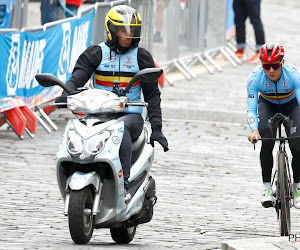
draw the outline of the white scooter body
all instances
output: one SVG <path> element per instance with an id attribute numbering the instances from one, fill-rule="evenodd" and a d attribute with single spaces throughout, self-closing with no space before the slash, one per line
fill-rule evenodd
<path id="1" fill-rule="evenodd" d="M 154 149 L 150 144 L 146 142 L 138 158 L 132 166 L 129 181 L 129 191 L 138 188 L 127 205 L 124 200 L 124 183 L 122 167 L 119 157 L 119 149 L 122 141 L 124 130 L 124 125 L 122 121 L 113 120 L 98 124 L 102 120 L 93 117 L 84 119 L 87 121 L 94 120 L 90 123 L 93 127 L 88 127 L 77 119 L 70 120 L 67 125 L 64 134 L 63 139 L 57 152 L 57 178 L 59 187 L 62 195 L 65 201 L 65 215 L 68 215 L 68 203 L 70 190 L 79 190 L 92 184 L 96 191 L 102 188 L 103 197 L 101 201 L 101 205 L 96 211 L 92 210 L 92 214 L 96 216 L 95 221 L 95 227 L 103 227 L 112 223 L 128 220 L 131 216 L 137 214 L 142 208 L 146 187 L 149 183 L 149 171 L 151 167 L 154 156 Z M 101 133 L 108 131 L 113 131 L 106 140 L 104 149 L 98 154 L 90 156 L 86 151 L 75 156 L 69 153 L 68 148 L 68 132 L 75 131 L 82 139 L 86 143 Z M 81 166 L 83 167 L 89 163 L 93 164 L 98 163 L 102 163 L 110 167 L 114 178 L 110 180 L 105 179 L 102 181 L 100 175 L 94 171 L 86 173 L 79 171 Z M 67 164 L 68 162 L 77 163 L 78 167 L 76 172 L 69 176 L 65 176 L 63 164 Z M 130 184 L 139 177 L 143 177 L 143 182 L 137 188 Z M 136 143 L 140 143 L 144 136 L 149 137 L 147 127 L 145 129 Z"/>
<path id="2" fill-rule="evenodd" d="M 124 195 L 124 183 L 123 172 L 119 156 L 119 149 L 123 138 L 124 128 L 124 122 L 109 119 L 109 113 L 127 112 L 129 105 L 140 106 L 146 106 L 146 103 L 130 102 L 125 95 L 136 81 L 156 81 L 163 71 L 159 69 L 144 69 L 135 75 L 124 90 L 120 90 L 118 82 L 114 82 L 114 93 L 98 89 L 89 89 L 67 97 L 67 107 L 70 111 L 83 113 L 87 116 L 73 119 L 68 122 L 64 132 L 62 141 L 57 152 L 56 167 L 57 179 L 60 191 L 65 203 L 64 213 L 68 216 L 70 233 L 74 242 L 78 244 L 85 244 L 89 242 L 94 228 L 110 228 L 112 239 L 118 243 L 128 243 L 133 239 L 137 225 L 148 222 L 152 219 L 153 210 L 156 200 L 155 182 L 149 173 L 154 157 L 154 149 L 150 144 L 150 131 L 146 126 L 137 140 L 132 143 L 132 164 L 128 190 L 132 197 L 129 201 L 125 202 Z M 45 87 L 59 85 L 68 93 L 72 93 L 56 77 L 50 74 L 40 74 L 35 77 L 41 85 Z"/>

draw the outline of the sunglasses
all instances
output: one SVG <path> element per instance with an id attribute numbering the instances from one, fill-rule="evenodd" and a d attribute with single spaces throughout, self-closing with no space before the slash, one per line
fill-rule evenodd
<path id="1" fill-rule="evenodd" d="M 262 66 L 265 70 L 269 71 L 272 66 L 273 70 L 276 70 L 281 67 L 282 63 L 280 62 L 272 64 L 262 64 Z"/>

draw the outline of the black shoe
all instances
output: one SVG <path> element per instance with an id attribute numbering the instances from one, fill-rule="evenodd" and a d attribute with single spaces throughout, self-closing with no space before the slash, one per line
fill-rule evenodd
<path id="1" fill-rule="evenodd" d="M 273 202 L 267 201 L 266 201 L 262 203 L 262 206 L 265 208 L 273 207 Z"/>

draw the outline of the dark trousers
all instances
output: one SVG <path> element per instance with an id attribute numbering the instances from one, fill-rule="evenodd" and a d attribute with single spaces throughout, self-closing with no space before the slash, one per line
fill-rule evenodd
<path id="1" fill-rule="evenodd" d="M 234 0 L 233 4 L 233 8 L 235 13 L 235 17 L 234 19 L 236 27 L 236 34 L 237 48 L 240 49 L 245 48 L 246 44 L 246 35 L 245 22 L 248 16 L 250 19 L 250 21 L 253 26 L 255 33 L 257 49 L 257 52 L 260 48 L 265 42 L 265 38 L 264 31 L 260 16 L 260 6 L 261 0 Z"/>
<path id="2" fill-rule="evenodd" d="M 139 114 L 115 114 L 111 116 L 111 118 L 116 119 L 117 119 L 124 122 L 124 132 L 122 141 L 120 147 L 119 155 L 122 166 L 124 179 L 126 181 L 130 177 L 131 159 L 132 141 L 136 140 L 139 136 L 141 133 L 143 129 L 144 121 L 141 115 Z"/>
<path id="3" fill-rule="evenodd" d="M 259 132 L 262 138 L 268 138 L 272 137 L 272 132 L 268 125 L 268 119 L 272 117 L 277 113 L 281 113 L 286 116 L 288 116 L 293 122 L 291 134 L 291 137 L 300 135 L 300 108 L 295 97 L 291 102 L 281 105 L 277 104 L 273 104 L 267 101 L 260 96 L 258 103 L 259 127 Z M 275 141 L 262 141 L 262 145 L 260 154 L 260 158 L 262 171 L 263 182 L 271 182 L 271 178 L 273 163 L 273 156 L 272 152 L 274 147 Z M 297 138 L 289 141 L 289 145 L 293 157 L 292 160 L 292 166 L 293 172 L 294 182 L 300 182 L 300 140 Z"/>

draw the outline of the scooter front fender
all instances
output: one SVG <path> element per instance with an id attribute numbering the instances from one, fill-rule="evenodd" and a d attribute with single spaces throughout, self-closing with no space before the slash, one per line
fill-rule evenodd
<path id="1" fill-rule="evenodd" d="M 103 184 L 102 185 L 100 177 L 95 171 L 87 173 L 84 173 L 77 171 L 74 173 L 68 178 L 66 188 L 66 193 L 65 204 L 64 213 L 67 217 L 68 213 L 70 197 L 70 190 L 80 190 L 90 185 L 93 185 L 95 189 L 95 193 L 93 207 L 91 211 L 91 214 L 95 216 L 99 213 L 100 200 L 101 192 Z"/>
<path id="2" fill-rule="evenodd" d="M 80 190 L 87 186 L 92 185 L 93 185 L 97 193 L 99 191 L 100 183 L 100 177 L 95 171 L 87 173 L 84 173 L 77 171 L 73 173 L 68 179 L 66 187 L 66 192 L 69 188 L 72 190 Z"/>

